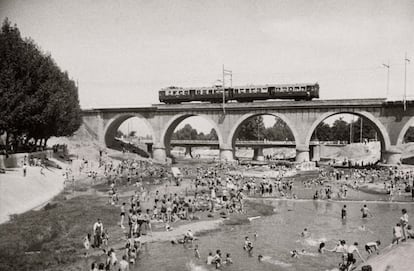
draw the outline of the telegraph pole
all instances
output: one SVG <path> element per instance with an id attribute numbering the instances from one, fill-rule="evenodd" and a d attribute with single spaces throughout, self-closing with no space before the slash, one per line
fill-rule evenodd
<path id="1" fill-rule="evenodd" d="M 404 107 L 404 111 L 406 111 L 406 87 L 407 81 L 406 83 L 407 79 L 407 63 L 411 62 L 410 61 L 407 56 L 407 53 L 405 53 L 405 57 L 404 61 L 405 67 L 404 84 L 404 92 L 403 101 Z"/>
<path id="2" fill-rule="evenodd" d="M 230 70 L 226 70 L 224 67 L 224 63 L 222 66 L 222 87 L 223 91 L 222 98 L 223 106 L 222 104 L 223 109 L 223 113 L 225 116 L 225 77 L 226 75 L 230 76 L 231 87 L 232 85 L 232 71 Z"/>
<path id="3" fill-rule="evenodd" d="M 222 101 L 223 113 L 225 116 L 225 74 L 224 63 L 222 66 L 222 86 L 223 90 L 222 95 Z"/>
<path id="4" fill-rule="evenodd" d="M 361 116 L 360 119 L 360 143 L 362 143 L 363 135 L 362 136 L 363 120 Z"/>
<path id="5" fill-rule="evenodd" d="M 386 97 L 388 97 L 389 91 L 389 85 L 390 69 L 390 65 L 388 60 L 388 64 L 382 64 L 386 69 L 387 67 L 387 86 L 386 93 Z"/>

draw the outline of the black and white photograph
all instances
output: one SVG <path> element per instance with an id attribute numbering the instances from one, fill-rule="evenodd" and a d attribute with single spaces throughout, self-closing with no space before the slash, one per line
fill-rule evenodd
<path id="1" fill-rule="evenodd" d="M 414 0 L 4 0 L 0 0 L 0 271 L 402 271 L 414 271 L 414 71 Z"/>

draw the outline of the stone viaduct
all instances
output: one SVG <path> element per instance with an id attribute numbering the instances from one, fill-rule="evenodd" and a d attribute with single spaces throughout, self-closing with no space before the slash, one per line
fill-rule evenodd
<path id="1" fill-rule="evenodd" d="M 404 136 L 410 126 L 414 126 L 414 101 L 408 102 L 405 110 L 401 101 L 393 102 L 388 102 L 384 99 L 349 99 L 347 100 L 281 101 L 271 101 L 247 103 L 226 103 L 224 112 L 221 104 L 197 103 L 189 103 L 173 105 L 157 104 L 147 107 L 125 108 L 102 108 L 83 110 L 83 124 L 88 131 L 96 137 L 102 147 L 110 147 L 114 140 L 117 129 L 127 119 L 133 117 L 141 118 L 152 129 L 153 143 L 152 155 L 154 159 L 161 162 L 166 161 L 166 157 L 170 155 L 170 147 L 171 136 L 178 124 L 188 117 L 195 116 L 200 116 L 207 120 L 213 126 L 217 133 L 221 159 L 229 161 L 234 160 L 235 143 L 238 131 L 245 120 L 258 115 L 272 115 L 278 117 L 284 121 L 290 129 L 295 139 L 296 155 L 296 162 L 310 161 L 310 143 L 313 132 L 322 121 L 331 116 L 343 113 L 350 113 L 362 117 L 364 122 L 373 126 L 377 131 L 381 145 L 381 160 L 389 164 L 395 164 L 400 161 Z"/>

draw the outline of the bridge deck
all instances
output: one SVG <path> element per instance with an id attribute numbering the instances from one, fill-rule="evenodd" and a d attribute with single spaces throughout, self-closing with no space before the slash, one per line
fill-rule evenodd
<path id="1" fill-rule="evenodd" d="M 293 108 L 291 109 L 306 108 L 329 108 L 333 107 L 338 108 L 342 107 L 365 108 L 369 107 L 374 108 L 380 108 L 386 106 L 402 106 L 402 101 L 388 101 L 384 98 L 372 98 L 368 99 L 343 99 L 321 100 L 303 101 L 281 100 L 276 100 L 258 101 L 246 103 L 232 102 L 228 102 L 225 106 L 228 111 L 246 110 L 246 107 L 253 109 L 270 109 L 268 108 L 282 109 Z M 174 104 L 154 104 L 146 106 L 128 107 L 114 107 L 98 108 L 84 109 L 83 113 L 106 112 L 143 112 L 172 111 L 201 110 L 222 110 L 222 103 L 189 102 L 188 103 Z M 414 101 L 407 101 L 407 105 L 412 106 Z"/>

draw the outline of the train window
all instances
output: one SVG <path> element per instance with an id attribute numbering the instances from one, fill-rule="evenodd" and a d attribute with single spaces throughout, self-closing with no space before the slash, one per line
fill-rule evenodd
<path id="1" fill-rule="evenodd" d="M 210 94 L 214 93 L 213 92 L 213 90 L 209 89 L 208 92 Z"/>
<path id="2" fill-rule="evenodd" d="M 234 89 L 234 93 L 236 93 L 236 95 L 239 91 L 239 89 Z"/>
<path id="3" fill-rule="evenodd" d="M 250 93 L 250 89 L 246 89 L 246 93 Z"/>
<path id="4" fill-rule="evenodd" d="M 262 88 L 262 92 L 266 93 L 268 90 L 267 88 Z"/>
<path id="5" fill-rule="evenodd" d="M 187 89 L 185 92 L 184 90 L 184 94 L 187 95 L 189 95 L 187 94 L 189 93 Z"/>
<path id="6" fill-rule="evenodd" d="M 202 91 L 198 90 L 197 89 L 196 94 L 200 95 L 202 93 L 200 92 Z"/>
<path id="7" fill-rule="evenodd" d="M 306 89 L 303 85 L 301 88 L 301 91 L 305 91 Z"/>
<path id="8" fill-rule="evenodd" d="M 298 87 L 293 88 L 296 90 L 294 91 L 299 91 L 301 89 Z"/>
<path id="9" fill-rule="evenodd" d="M 288 87 L 289 91 L 293 91 L 293 87 L 289 87 L 289 89 Z"/>
<path id="10" fill-rule="evenodd" d="M 179 95 L 182 95 L 183 93 L 183 91 L 179 91 Z"/>
<path id="11" fill-rule="evenodd" d="M 282 90 L 282 91 L 286 92 L 287 91 L 287 87 L 283 87 Z"/>
<path id="12" fill-rule="evenodd" d="M 245 93 L 245 90 L 244 89 L 240 89 L 240 93 Z"/>
<path id="13" fill-rule="evenodd" d="M 282 89 L 280 88 L 276 88 L 276 91 L 280 91 Z"/>
<path id="14" fill-rule="evenodd" d="M 177 93 L 177 91 L 173 91 L 173 95 L 176 95 Z"/>

